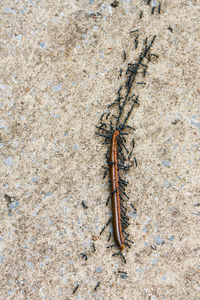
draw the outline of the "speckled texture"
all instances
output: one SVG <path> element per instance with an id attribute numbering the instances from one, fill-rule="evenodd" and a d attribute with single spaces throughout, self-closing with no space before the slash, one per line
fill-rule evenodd
<path id="1" fill-rule="evenodd" d="M 158 4 L 154 0 L 149 7 L 142 1 L 120 0 L 118 7 L 111 6 L 112 1 L 33 1 L 14 1 L 4 0 L 1 6 L 1 38 L 0 55 L 1 59 L 0 100 L 0 178 L 1 185 L 0 206 L 0 299 L 137 299 L 184 299 L 199 299 L 200 283 L 198 259 L 199 243 L 199 168 L 200 93 L 199 84 L 199 6 L 196 0 L 161 1 L 161 14 L 151 14 L 151 7 Z M 125 251 L 126 265 L 117 257 L 112 257 L 113 249 L 106 249 L 108 229 L 102 236 L 98 234 L 110 215 L 110 208 L 105 206 L 108 193 L 108 182 L 102 179 L 105 147 L 94 133 L 100 115 L 115 98 L 120 82 L 119 69 L 127 67 L 123 60 L 123 50 L 127 52 L 127 61 L 134 62 L 144 37 L 157 35 L 153 51 L 160 56 L 159 60 L 150 64 L 145 81 L 147 86 L 137 86 L 141 105 L 134 112 L 130 124 L 136 126 L 135 137 L 136 143 L 135 152 L 138 162 L 138 168 L 132 168 L 126 176 L 130 183 L 127 192 L 137 211 L 132 217 L 129 232 L 134 244 L 131 249 Z M 130 30 L 139 29 L 139 48 L 135 51 Z M 80 287 L 73 296 L 72 291 L 78 283 Z M 82 200 L 89 208 L 83 209 Z M 142 9 L 144 17 L 138 18 Z M 87 253 L 87 260 L 80 254 Z M 118 274 L 119 269 L 128 273 Z M 95 287 L 100 280 L 100 286 L 94 291 Z M 96 251 L 91 247 L 95 243 Z"/>

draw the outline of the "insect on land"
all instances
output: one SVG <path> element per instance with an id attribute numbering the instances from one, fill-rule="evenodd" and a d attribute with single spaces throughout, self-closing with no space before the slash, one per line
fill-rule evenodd
<path id="1" fill-rule="evenodd" d="M 150 52 L 156 37 L 155 34 L 152 39 L 146 38 L 143 43 L 141 50 L 135 62 L 127 64 L 127 68 L 125 74 L 124 84 L 119 86 L 116 99 L 106 107 L 109 112 L 102 113 L 97 128 L 96 134 L 103 139 L 103 144 L 107 146 L 106 157 L 107 166 L 103 166 L 105 171 L 103 177 L 108 176 L 108 179 L 110 194 L 106 204 L 111 200 L 112 216 L 101 230 L 100 235 L 102 234 L 108 225 L 112 222 L 113 230 L 114 244 L 107 247 L 110 248 L 117 246 L 119 251 L 112 255 L 120 255 L 125 263 L 126 260 L 122 252 L 126 247 L 130 248 L 130 244 L 134 243 L 129 238 L 129 234 L 126 230 L 130 224 L 127 212 L 127 201 L 130 199 L 126 192 L 128 181 L 124 178 L 124 173 L 128 172 L 134 165 L 137 166 L 137 161 L 135 157 L 131 160 L 134 151 L 135 141 L 133 137 L 129 146 L 128 143 L 128 137 L 134 133 L 135 128 L 129 124 L 130 119 L 134 110 L 139 104 L 139 97 L 134 91 L 135 84 L 145 85 L 145 82 L 137 82 L 137 79 L 141 73 L 145 77 L 152 56 L 159 57 L 156 55 Z M 133 42 L 134 44 L 134 48 L 137 49 L 139 42 L 139 38 L 138 29 L 131 32 L 136 34 Z M 124 50 L 123 55 L 125 61 L 127 57 L 126 52 Z M 120 69 L 120 78 L 122 75 L 122 69 Z"/>

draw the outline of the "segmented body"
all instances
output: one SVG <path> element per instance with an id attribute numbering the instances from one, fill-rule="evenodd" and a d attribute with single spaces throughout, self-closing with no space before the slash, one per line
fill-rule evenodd
<path id="1" fill-rule="evenodd" d="M 113 231 L 115 240 L 121 251 L 124 249 L 124 240 L 122 228 L 121 218 L 120 197 L 118 171 L 117 149 L 117 137 L 119 134 L 118 130 L 117 132 L 116 130 L 112 136 L 110 151 L 109 162 L 109 168 L 111 183 L 111 193 L 112 211 Z"/>
<path id="2" fill-rule="evenodd" d="M 124 261 L 126 262 L 122 253 L 121 253 L 125 246 L 130 247 L 128 243 L 134 243 L 128 239 L 129 234 L 126 232 L 126 228 L 130 225 L 128 221 L 129 219 L 126 212 L 126 208 L 124 205 L 124 198 L 129 199 L 126 193 L 125 189 L 128 183 L 128 182 L 121 177 L 120 170 L 127 171 L 133 165 L 128 163 L 131 158 L 135 144 L 134 138 L 131 143 L 132 147 L 130 151 L 126 148 L 126 140 L 124 137 L 130 129 L 134 131 L 134 127 L 128 125 L 128 121 L 135 106 L 139 105 L 138 96 L 131 92 L 135 83 L 140 84 L 145 84 L 145 82 L 136 82 L 136 79 L 141 68 L 143 68 L 143 77 L 145 77 L 148 66 L 148 62 L 150 62 L 152 56 L 158 57 L 157 55 L 149 53 L 156 37 L 155 34 L 149 43 L 147 38 L 145 39 L 141 51 L 137 60 L 133 63 L 129 63 L 125 73 L 126 79 L 125 85 L 121 85 L 117 92 L 117 97 L 114 102 L 108 105 L 108 109 L 115 105 L 117 106 L 117 113 L 111 113 L 111 111 L 103 112 L 100 118 L 100 125 L 96 126 L 99 131 L 95 133 L 105 139 L 103 144 L 108 144 L 110 145 L 107 151 L 106 156 L 108 166 L 102 166 L 105 168 L 104 179 L 109 170 L 110 191 L 111 197 L 110 196 L 107 201 L 107 205 L 110 198 L 112 203 L 112 212 L 113 232 L 115 241 L 120 250 L 120 252 L 114 253 L 113 256 L 120 254 Z M 110 223 L 111 219 L 111 217 L 101 231 L 100 236 L 106 228 Z M 138 45 L 138 35 L 135 39 L 135 49 Z M 134 156 L 135 165 L 137 166 L 136 158 Z M 138 32 L 137 28 L 131 33 Z M 120 77 L 122 74 L 122 68 L 120 71 Z M 115 244 L 108 247 L 109 248 L 115 246 Z M 108 240 L 110 242 L 110 234 Z"/>

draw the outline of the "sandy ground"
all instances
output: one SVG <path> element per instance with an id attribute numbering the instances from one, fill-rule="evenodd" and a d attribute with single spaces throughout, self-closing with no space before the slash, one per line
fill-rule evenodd
<path id="1" fill-rule="evenodd" d="M 158 4 L 152 0 L 149 6 L 143 1 L 120 0 L 117 7 L 111 6 L 112 1 L 83 0 L 71 1 L 12 1 L 6 0 L 1 3 L 1 39 L 0 54 L 1 58 L 0 101 L 0 179 L 1 184 L 0 203 L 0 299 L 119 299 L 160 299 L 200 299 L 200 267 L 198 258 L 199 244 L 199 221 L 200 207 L 199 166 L 200 93 L 199 82 L 199 24 L 200 8 L 196 0 L 161 1 L 161 13 L 157 12 Z M 124 78 L 119 76 L 119 68 L 126 69 L 128 62 L 134 62 L 146 37 L 151 37 L 157 35 L 153 48 L 159 59 L 150 63 L 145 80 L 146 86 L 138 85 L 135 90 L 139 97 L 141 105 L 135 109 L 129 124 L 137 128 L 134 134 L 136 145 L 135 150 L 138 166 L 133 168 L 125 175 L 129 182 L 127 192 L 130 198 L 126 205 L 131 216 L 128 231 L 134 243 L 131 248 L 125 250 L 126 264 L 117 256 L 113 257 L 114 249 L 107 249 L 109 228 L 100 236 L 100 232 L 110 216 L 110 207 L 104 206 L 109 192 L 107 179 L 103 179 L 106 145 L 101 144 L 102 140 L 95 135 L 95 128 L 101 114 L 116 97 L 116 93 Z M 133 35 L 129 32 L 139 29 L 139 40 L 138 49 L 134 50 Z M 130 202 L 137 208 L 137 213 L 131 214 Z M 123 50 L 127 55 L 127 61 L 123 61 Z M 150 8 L 155 5 L 157 5 L 153 15 Z M 73 289 L 79 284 L 77 291 L 72 295 Z M 82 200 L 89 208 L 83 209 Z M 87 254 L 87 261 L 81 254 Z M 99 281 L 98 289 L 93 290 Z M 144 14 L 140 20 L 141 10 Z M 91 244 L 95 244 L 96 252 Z"/>

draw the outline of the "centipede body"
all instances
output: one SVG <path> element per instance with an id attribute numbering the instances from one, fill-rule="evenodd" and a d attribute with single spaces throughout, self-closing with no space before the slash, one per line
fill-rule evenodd
<path id="1" fill-rule="evenodd" d="M 124 240 L 122 228 L 121 217 L 120 199 L 119 184 L 118 169 L 117 148 L 117 136 L 119 135 L 119 131 L 115 131 L 112 137 L 110 151 L 110 159 L 109 168 L 111 183 L 111 193 L 112 211 L 113 231 L 116 244 L 118 245 L 121 251 L 124 249 Z"/>

